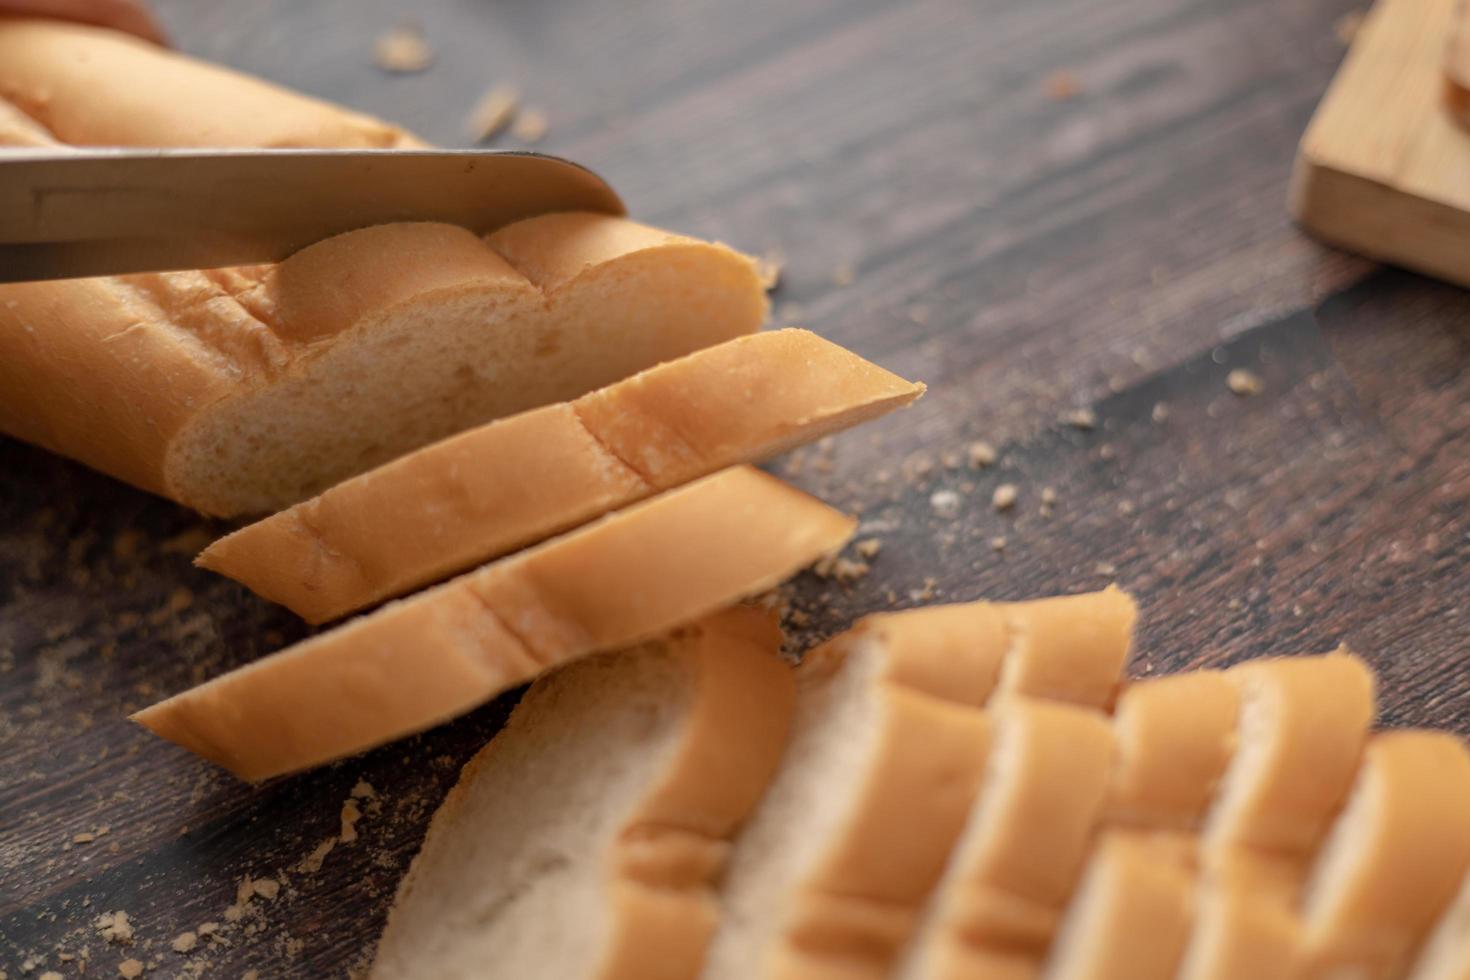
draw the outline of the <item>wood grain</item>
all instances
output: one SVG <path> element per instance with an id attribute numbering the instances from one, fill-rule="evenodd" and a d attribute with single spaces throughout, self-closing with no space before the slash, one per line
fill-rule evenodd
<path id="1" fill-rule="evenodd" d="M 440 0 L 415 10 L 437 54 L 429 72 L 392 78 L 372 66 L 372 40 L 402 16 L 387 0 L 200 5 L 170 0 L 161 11 L 184 48 L 395 119 L 442 143 L 456 143 L 463 116 L 491 83 L 511 81 L 551 119 L 543 148 L 587 162 L 610 178 L 639 217 L 757 251 L 779 246 L 788 258 L 777 319 L 804 324 L 932 387 L 920 406 L 775 467 L 856 512 L 882 547 L 870 574 L 848 586 L 803 575 L 794 592 L 817 637 L 891 601 L 1025 596 L 1119 583 L 1135 591 L 1145 611 L 1134 668 L 1139 674 L 1349 642 L 1381 670 L 1386 721 L 1470 729 L 1470 312 L 1466 293 L 1323 249 L 1291 227 L 1284 202 L 1293 149 L 1342 51 L 1331 29 L 1353 0 L 1124 0 L 1106 5 L 1073 0 L 853 0 L 503 4 Z M 251 790 L 127 724 L 125 712 L 306 635 L 293 617 L 188 564 L 218 526 L 25 445 L 0 440 L 0 793 L 0 969 L 77 973 L 82 951 L 101 977 L 136 956 L 156 975 L 338 977 L 362 961 L 429 815 L 461 764 L 499 725 L 510 699 L 424 735 L 308 775 Z M 342 804 L 360 779 L 380 796 L 314 873 L 291 869 L 339 829 Z M 240 924 L 223 919 L 244 875 L 284 882 L 276 899 L 254 898 Z M 990 470 L 946 469 L 944 457 L 983 437 L 1002 451 Z M 132 946 L 108 945 L 93 924 L 102 911 L 127 910 L 137 932 Z M 222 922 L 222 939 L 176 954 L 170 941 L 205 922 Z M 1263 392 L 1240 398 L 1224 382 L 1233 367 L 1259 374 Z M 995 513 L 989 495 L 1003 481 L 1020 488 L 1014 512 Z M 960 515 L 941 520 L 930 500 L 941 489 L 959 494 Z M 1099 416 L 1091 431 L 1057 421 L 1081 405 Z M 1056 100 L 1055 72 L 1068 72 L 1077 94 Z M 1058 496 L 1049 518 L 1038 510 L 1046 486 Z M 833 282 L 844 263 L 856 271 L 850 286 Z"/>

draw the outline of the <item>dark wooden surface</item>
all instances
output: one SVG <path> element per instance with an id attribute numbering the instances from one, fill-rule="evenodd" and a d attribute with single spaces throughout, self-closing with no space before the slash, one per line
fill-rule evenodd
<path id="1" fill-rule="evenodd" d="M 860 514 L 884 547 L 870 574 L 847 588 L 803 576 L 797 596 L 819 634 L 930 589 L 943 599 L 1028 596 L 1121 582 L 1143 606 L 1136 673 L 1351 644 L 1380 670 L 1385 723 L 1470 727 L 1470 295 L 1321 248 L 1292 228 L 1283 205 L 1293 147 L 1342 52 L 1332 25 L 1359 0 L 1032 0 L 808 0 L 495 3 L 447 0 L 417 5 L 438 61 L 423 75 L 389 78 L 371 64 L 371 41 L 401 17 L 385 0 L 200 4 L 170 0 L 161 9 L 183 48 L 403 122 L 439 143 L 458 143 L 461 118 L 489 84 L 512 80 L 552 121 L 543 147 L 594 165 L 622 191 L 637 217 L 758 251 L 777 246 L 789 257 L 776 319 L 805 324 L 932 387 L 920 406 L 776 469 Z M 427 818 L 461 763 L 500 723 L 507 701 L 422 736 L 304 776 L 252 790 L 127 724 L 124 713 L 305 634 L 289 615 L 189 566 L 192 550 L 223 528 L 20 443 L 0 443 L 0 967 L 13 979 L 26 969 L 109 976 L 130 956 L 159 976 L 339 976 L 362 963 Z M 313 873 L 298 862 L 338 830 L 340 806 L 360 779 L 377 789 L 351 843 L 338 844 Z M 985 472 L 945 469 L 943 457 L 982 437 L 1002 449 L 1001 463 Z M 281 882 L 276 898 L 255 897 L 239 924 L 223 919 L 244 875 Z M 133 945 L 107 945 L 93 921 L 113 909 L 130 913 Z M 176 954 L 170 941 L 213 920 L 222 939 Z M 1224 385 L 1235 366 L 1258 372 L 1265 390 L 1242 399 Z M 1013 515 L 991 511 L 990 492 L 1003 481 L 1021 488 Z M 946 488 L 961 495 L 960 516 L 941 521 L 929 497 Z M 1091 432 L 1058 423 L 1060 413 L 1089 405 L 1100 420 Z M 1057 100 L 1048 77 L 1063 70 L 1076 82 L 1076 97 Z M 1043 486 L 1059 497 L 1050 518 L 1037 512 Z M 844 263 L 856 271 L 850 286 L 833 282 Z"/>

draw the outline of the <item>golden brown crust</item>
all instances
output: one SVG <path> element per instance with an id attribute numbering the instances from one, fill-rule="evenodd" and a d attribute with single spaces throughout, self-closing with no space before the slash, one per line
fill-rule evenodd
<path id="1" fill-rule="evenodd" d="M 1446 105 L 1453 116 L 1463 125 L 1470 129 L 1470 4 L 1462 0 L 1457 0 L 1455 9 L 1454 22 L 1446 48 L 1444 67 L 1444 94 Z"/>
<path id="2" fill-rule="evenodd" d="M 402 129 L 216 65 L 208 64 L 109 29 L 59 21 L 0 18 L 0 98 L 8 99 L 65 143 L 126 146 L 393 147 L 422 145 Z"/>
<path id="3" fill-rule="evenodd" d="M 1367 745 L 1353 800 L 1339 819 L 1340 853 L 1325 850 L 1304 902 L 1303 980 L 1351 975 L 1362 980 L 1389 980 L 1405 975 L 1414 954 L 1452 898 L 1470 860 L 1470 756 L 1459 737 L 1443 731 L 1392 731 L 1376 735 Z M 1331 867 L 1326 860 L 1344 862 Z"/>
<path id="4" fill-rule="evenodd" d="M 1113 824 L 1160 830 L 1191 831 L 1197 830 L 1233 752 L 1237 736 L 1238 695 L 1234 683 L 1221 672 L 1205 670 L 1143 680 L 1129 685 L 1119 699 L 1115 721 L 1120 755 L 1113 774 L 1108 821 Z"/>
<path id="5" fill-rule="evenodd" d="M 915 399 L 923 390 L 802 329 L 744 336 L 664 364 L 573 401 L 500 420 L 430 446 L 345 482 L 305 502 L 212 543 L 197 563 L 235 578 L 266 598 L 281 602 L 312 622 L 329 620 L 565 530 L 615 508 L 738 462 L 755 461 Z"/>
<path id="6" fill-rule="evenodd" d="M 352 754 L 442 721 L 576 656 L 639 642 L 774 585 L 799 568 L 842 545 L 852 531 L 854 521 L 753 468 L 737 467 L 678 489 L 359 619 L 152 706 L 133 717 L 147 728 L 210 759 L 253 782 Z"/>
<path id="7" fill-rule="evenodd" d="M 1015 604 L 974 603 L 871 617 L 809 654 L 800 671 L 818 674 L 834 671 L 858 644 L 876 644 L 884 657 L 878 730 L 882 734 L 847 822 L 806 881 L 799 884 L 769 952 L 765 976 L 772 980 L 793 980 L 817 976 L 883 977 L 917 922 L 920 905 L 936 881 L 965 820 L 984 771 L 992 722 L 983 707 L 993 694 L 1057 695 L 1064 699 L 1094 698 L 1094 707 L 1111 697 L 1131 640 L 1133 603 L 1116 588 L 1105 593 Z M 1079 621 L 1090 614 L 1099 620 L 1092 628 Z"/>

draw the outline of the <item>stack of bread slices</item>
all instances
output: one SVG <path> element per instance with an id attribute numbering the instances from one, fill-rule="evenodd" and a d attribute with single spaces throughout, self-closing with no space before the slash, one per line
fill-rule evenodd
<path id="1" fill-rule="evenodd" d="M 373 967 L 375 977 L 642 980 L 1072 978 L 1466 980 L 1470 968 L 1470 756 L 1456 737 L 1428 731 L 1374 732 L 1373 675 L 1346 651 L 1125 683 L 1135 605 L 1119 590 L 1009 604 L 973 603 L 875 615 L 788 666 L 773 614 L 745 603 L 846 542 L 855 521 L 748 465 L 915 401 L 924 389 L 801 329 L 757 333 L 768 309 L 753 262 L 732 250 L 605 215 L 562 213 L 528 219 L 481 236 L 444 224 L 396 223 L 339 235 L 272 266 L 0 286 L 0 429 L 212 515 L 272 514 L 213 543 L 198 561 L 317 623 L 359 617 L 139 712 L 140 723 L 251 781 L 297 772 L 427 728 L 534 680 L 506 727 L 462 772 L 402 885 Z M 0 19 L 0 143 L 67 151 L 67 145 L 420 146 L 398 128 L 99 29 Z"/>

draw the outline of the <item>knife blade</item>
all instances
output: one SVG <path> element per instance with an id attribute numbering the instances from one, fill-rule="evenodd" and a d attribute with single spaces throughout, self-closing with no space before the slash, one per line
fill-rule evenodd
<path id="1" fill-rule="evenodd" d="M 440 221 L 484 232 L 520 219 L 554 211 L 579 210 L 624 215 L 624 206 L 612 188 L 592 171 L 562 158 L 522 151 L 468 150 L 54 149 L 14 149 L 0 153 L 0 283 L 234 265 L 281 260 L 311 243 L 349 230 L 393 221 Z"/>

